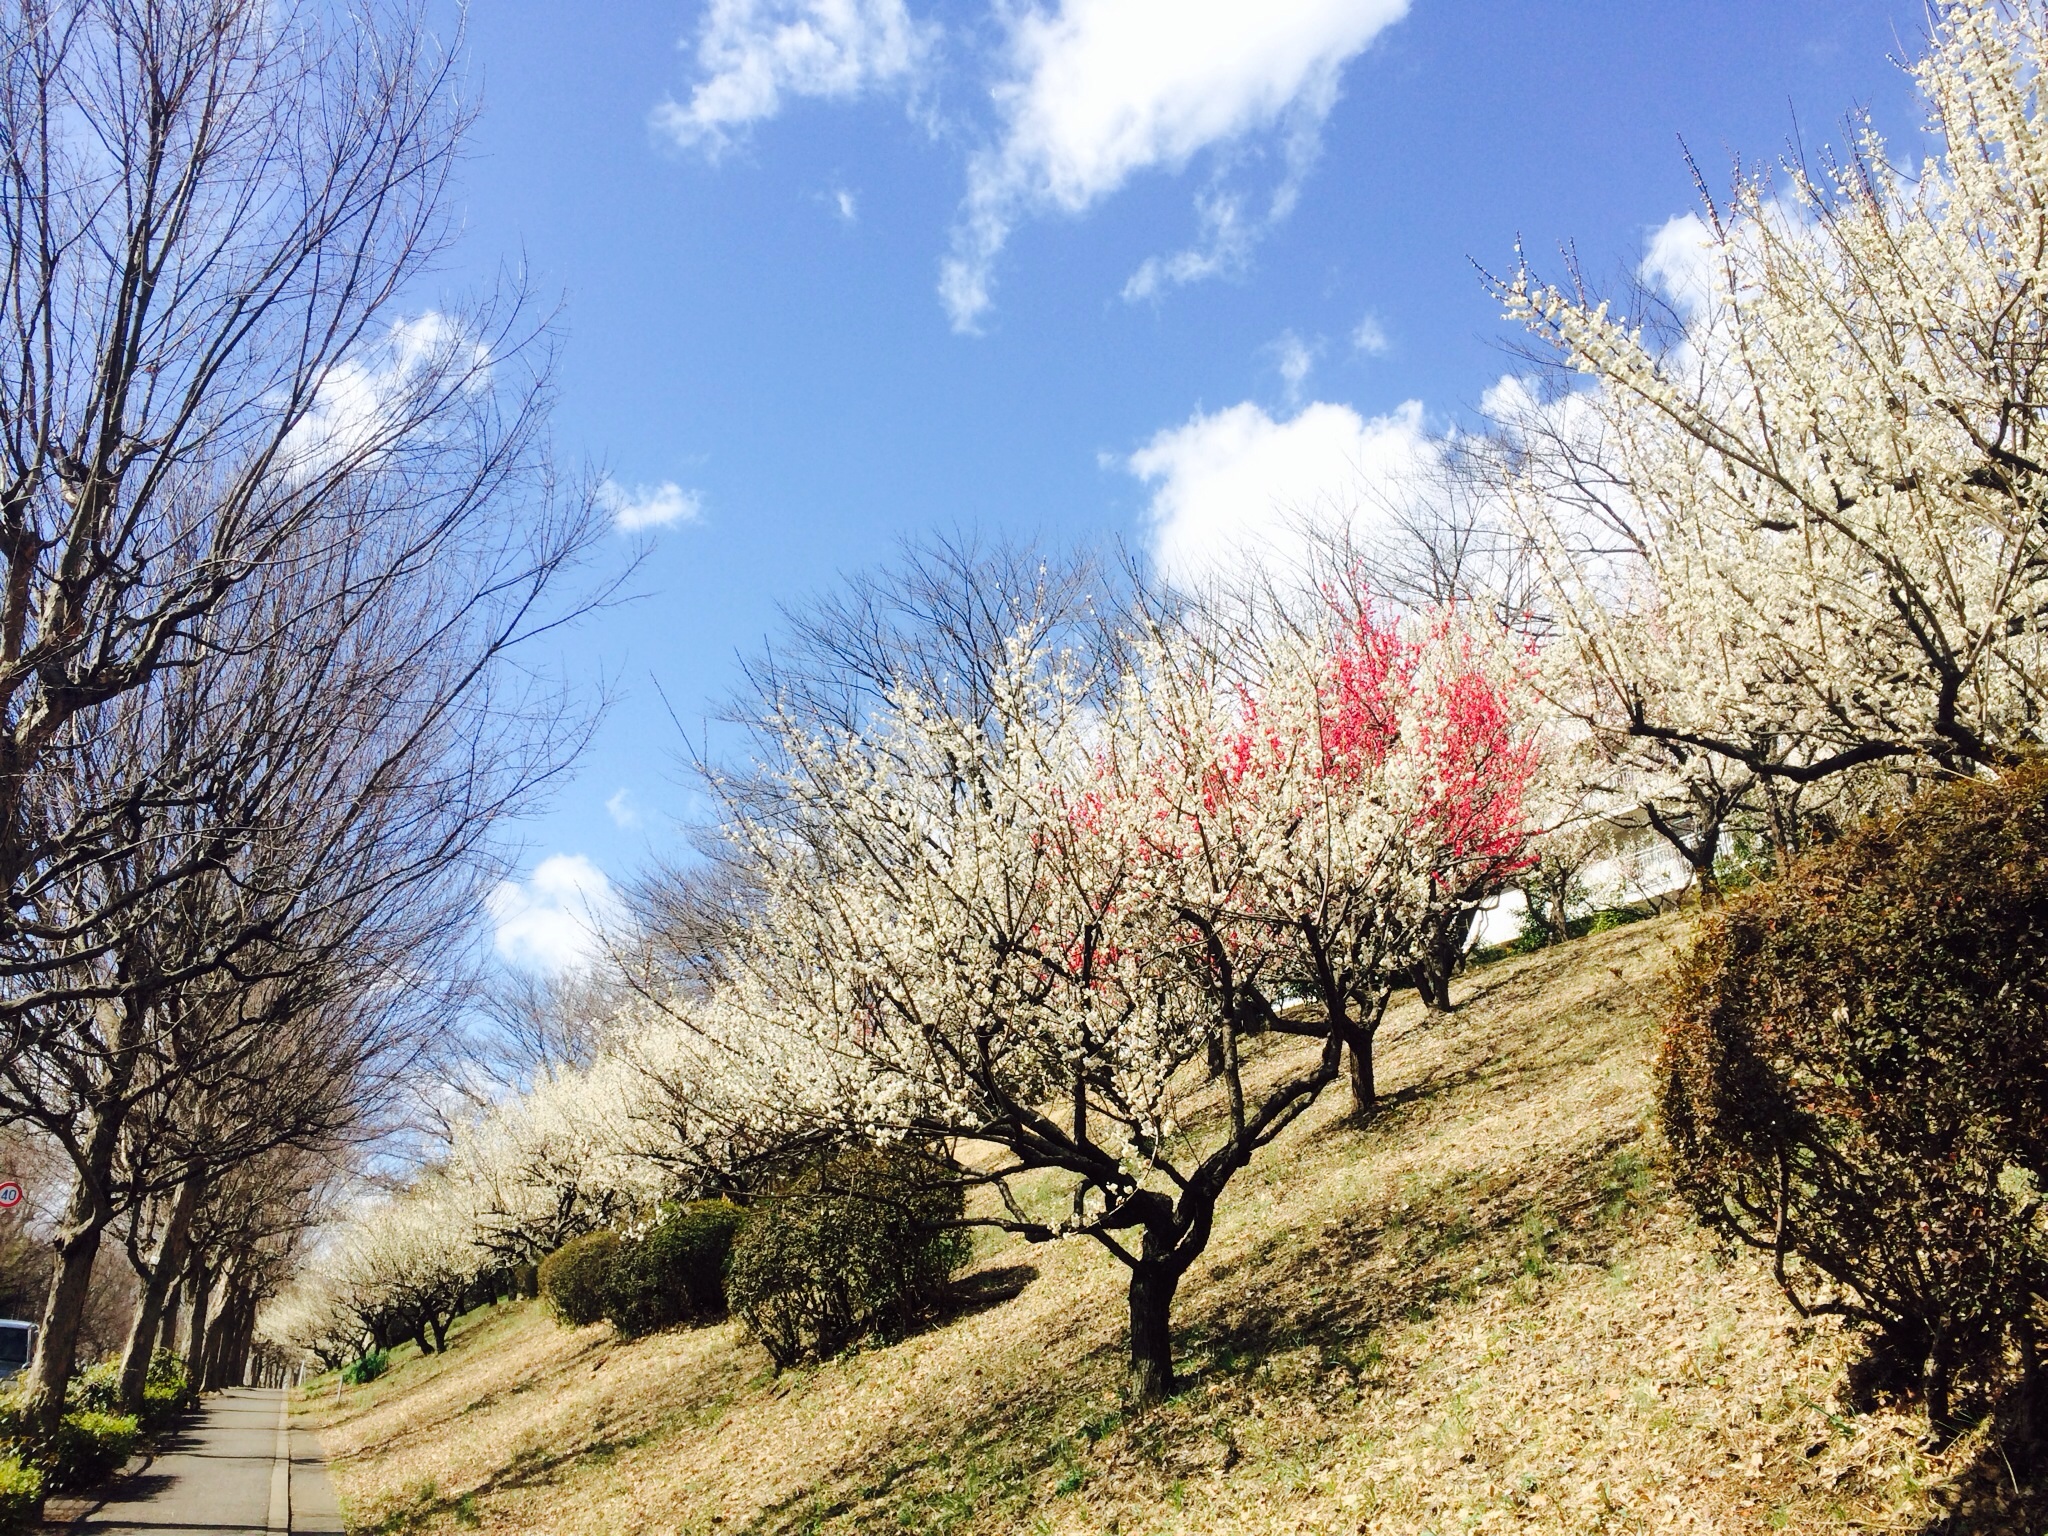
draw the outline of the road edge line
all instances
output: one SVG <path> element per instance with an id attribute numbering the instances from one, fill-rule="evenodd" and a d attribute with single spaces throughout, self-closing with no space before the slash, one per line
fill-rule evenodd
<path id="1" fill-rule="evenodd" d="M 288 1390 L 280 1397 L 278 1418 L 274 1444 L 274 1458 L 265 1531 L 289 1533 L 290 1528 L 290 1481 L 291 1457 L 289 1419 L 290 1399 Z"/>

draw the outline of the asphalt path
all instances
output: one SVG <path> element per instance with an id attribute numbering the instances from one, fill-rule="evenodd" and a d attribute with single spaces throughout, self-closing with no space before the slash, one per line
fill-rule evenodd
<path id="1" fill-rule="evenodd" d="M 209 1396 L 199 1411 L 159 1443 L 158 1453 L 138 1471 L 125 1475 L 103 1491 L 102 1501 L 73 1519 L 49 1529 L 131 1536 L 261 1536 L 265 1533 L 342 1533 L 344 1529 L 315 1436 L 289 1427 L 286 1392 L 270 1389 L 234 1389 Z"/>

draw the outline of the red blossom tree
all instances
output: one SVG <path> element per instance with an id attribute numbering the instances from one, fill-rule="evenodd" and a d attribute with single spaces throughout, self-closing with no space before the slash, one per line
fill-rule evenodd
<path id="1" fill-rule="evenodd" d="M 1341 1076 L 1348 1055 L 1357 1110 L 1376 1105 L 1372 1044 L 1392 989 L 1409 975 L 1435 916 L 1479 882 L 1502 880 L 1526 857 L 1522 803 L 1537 764 L 1519 652 L 1460 612 L 1404 621 L 1340 593 L 1304 617 L 1278 606 L 1224 623 L 1152 624 L 1112 670 L 1027 630 L 987 661 L 986 706 L 971 716 L 906 687 L 855 731 L 786 730 L 776 749 L 788 772 L 774 818 L 735 814 L 734 839 L 760 901 L 724 968 L 725 985 L 692 1016 L 783 1116 L 794 1098 L 854 1135 L 975 1142 L 997 1150 L 966 1177 L 999 1192 L 1001 1212 L 976 1218 L 1036 1240 L 1085 1234 L 1128 1265 L 1133 1397 L 1153 1400 L 1172 1384 L 1169 1310 L 1179 1279 L 1206 1246 L 1225 1185 Z M 1059 1218 L 1027 1212 L 1009 1186 L 1017 1174 L 1052 1169 L 1073 1176 L 1069 1209 Z M 1315 1047 L 1259 1086 L 1243 1068 L 1245 1042 L 1280 1034 Z"/>

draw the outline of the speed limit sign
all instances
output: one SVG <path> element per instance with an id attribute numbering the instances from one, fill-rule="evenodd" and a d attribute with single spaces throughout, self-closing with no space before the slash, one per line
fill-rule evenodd
<path id="1" fill-rule="evenodd" d="M 12 1180 L 0 1181 L 0 1209 L 9 1209 L 19 1204 L 24 1196 L 21 1184 Z"/>

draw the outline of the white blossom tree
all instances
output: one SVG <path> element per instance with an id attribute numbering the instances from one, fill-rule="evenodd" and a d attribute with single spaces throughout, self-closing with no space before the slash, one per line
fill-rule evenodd
<path id="1" fill-rule="evenodd" d="M 1764 786 L 1807 786 L 1868 765 L 1957 771 L 2006 762 L 2039 743 L 2048 666 L 2040 424 L 2048 215 L 2048 129 L 2037 77 L 2048 52 L 2048 15 L 2037 0 L 1957 0 L 1938 9 L 1929 51 L 1913 69 L 1939 150 L 1915 176 L 1897 167 L 1866 121 L 1845 159 L 1742 181 L 1726 209 L 1707 203 L 1672 325 L 1625 319 L 1581 285 L 1548 285 L 1524 267 L 1499 287 L 1507 309 L 1596 386 L 1545 400 L 1510 389 L 1506 491 L 1536 559 L 1587 718 L 1664 751 L 1663 767 L 1682 775 L 1700 754 L 1740 767 Z"/>
<path id="2" fill-rule="evenodd" d="M 443 1177 L 451 1218 L 504 1264 L 534 1264 L 573 1237 L 631 1220 L 652 1210 L 670 1190 L 662 1165 L 654 1158 L 662 1150 L 641 1107 L 645 1091 L 642 1076 L 616 1053 L 606 1053 L 585 1069 L 558 1068 L 541 1076 L 526 1093 L 509 1097 L 456 1130 Z"/>
<path id="3" fill-rule="evenodd" d="M 321 1265 L 327 1297 L 317 1304 L 324 1309 L 340 1308 L 357 1320 L 361 1333 L 383 1348 L 410 1336 L 425 1355 L 445 1346 L 447 1330 L 491 1262 L 491 1255 L 477 1240 L 474 1228 L 462 1220 L 463 1194 L 432 1174 L 401 1195 L 362 1210 L 337 1234 Z"/>
<path id="4" fill-rule="evenodd" d="M 743 1087 L 725 1093 L 859 1138 L 979 1144 L 968 1179 L 994 1188 L 1002 1209 L 980 1219 L 1038 1240 L 1086 1234 L 1129 1266 L 1133 1396 L 1151 1401 L 1172 1383 L 1169 1308 L 1180 1277 L 1205 1247 L 1225 1184 L 1350 1068 L 1357 1108 L 1376 1103 L 1371 1044 L 1390 990 L 1410 969 L 1428 913 L 1471 864 L 1521 858 L 1520 796 L 1534 767 L 1513 650 L 1445 616 L 1417 625 L 1376 618 L 1367 605 L 1332 601 L 1221 628 L 1159 622 L 1141 631 L 1109 672 L 1036 625 L 1009 635 L 984 663 L 972 712 L 904 685 L 843 730 L 768 710 L 780 779 L 767 817 L 757 774 L 732 799 L 733 858 L 748 874 L 753 920 L 736 927 L 718 987 L 681 1013 Z M 1306 1036 L 1317 1049 L 1262 1087 L 1243 1070 L 1246 1042 L 1267 1035 Z M 1026 1212 L 1009 1185 L 1015 1174 L 1049 1168 L 1073 1176 L 1070 1210 L 1059 1217 Z M 1215 1043 L 1222 1070 L 1214 1086 L 1190 1068 Z"/>

